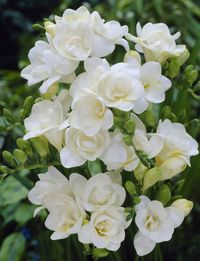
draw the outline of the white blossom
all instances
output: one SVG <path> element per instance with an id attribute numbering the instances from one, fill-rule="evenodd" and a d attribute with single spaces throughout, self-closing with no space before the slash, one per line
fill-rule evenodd
<path id="1" fill-rule="evenodd" d="M 150 103 L 160 103 L 164 101 L 165 99 L 165 93 L 171 86 L 171 81 L 166 77 L 162 75 L 162 70 L 161 66 L 158 62 L 150 61 L 152 62 L 147 62 L 142 65 L 141 64 L 141 60 L 137 52 L 131 52 L 126 54 L 125 56 L 125 60 L 129 65 L 131 69 L 132 66 L 132 69 L 133 73 L 136 69 L 140 71 L 139 78 L 139 80 L 142 84 L 144 88 L 144 93 L 136 102 L 134 108 L 133 106 L 133 111 L 138 114 L 143 113 L 148 107 Z"/>
<path id="2" fill-rule="evenodd" d="M 141 196 L 141 201 L 135 208 L 136 213 L 135 222 L 139 230 L 135 236 L 134 241 L 134 246 L 138 255 L 141 256 L 146 255 L 152 251 L 157 243 L 168 241 L 170 240 L 174 232 L 174 229 L 180 225 L 183 222 L 184 216 L 183 212 L 179 209 L 175 207 L 168 207 L 164 208 L 161 202 L 155 200 L 151 201 L 145 196 Z"/>
<path id="3" fill-rule="evenodd" d="M 47 100 L 43 100 L 33 105 L 31 113 L 29 117 L 24 120 L 24 125 L 27 132 L 24 137 L 25 140 L 35 137 L 41 136 L 41 135 L 45 137 L 49 142 L 59 150 L 61 149 L 63 141 L 63 131 L 59 130 L 61 124 L 63 123 L 64 119 L 64 115 L 63 108 L 59 102 Z"/>
<path id="4" fill-rule="evenodd" d="M 42 206 L 40 207 L 39 207 L 35 210 L 34 215 L 36 215 L 42 208 L 46 208 L 45 201 L 45 199 L 50 199 L 50 201 L 54 200 L 55 196 L 55 195 L 62 194 L 67 195 L 71 197 L 73 197 L 73 192 L 72 194 L 71 186 L 67 178 L 58 171 L 55 167 L 51 166 L 52 167 L 49 167 L 47 172 L 43 174 L 39 174 L 38 176 L 40 180 L 36 182 L 35 186 L 29 191 L 28 196 L 29 200 L 34 204 Z"/>
<path id="5" fill-rule="evenodd" d="M 144 88 L 139 80 L 139 76 L 140 72 L 138 69 L 133 70 L 133 68 L 127 63 L 119 63 L 112 66 L 109 71 L 102 76 L 99 81 L 97 85 L 97 95 L 101 97 L 106 105 L 106 106 L 110 107 L 117 108 L 124 111 L 129 111 L 133 109 L 136 103 L 139 99 L 143 97 L 144 93 Z"/>
<path id="6" fill-rule="evenodd" d="M 24 68 L 21 73 L 22 77 L 28 80 L 28 86 L 44 81 L 40 87 L 40 93 L 46 93 L 51 85 L 57 82 L 71 83 L 75 76 L 74 72 L 78 65 L 78 62 L 61 57 L 54 49 L 49 43 L 40 40 L 36 42 L 35 46 L 30 50 L 28 56 L 31 64 Z"/>
<path id="7" fill-rule="evenodd" d="M 98 248 L 105 248 L 112 251 L 115 251 L 119 249 L 121 243 L 125 238 L 125 230 L 129 225 L 131 223 L 126 221 L 126 216 L 124 212 L 124 208 L 108 206 L 103 206 L 105 207 L 100 208 L 92 213 L 89 223 L 84 225 L 78 234 L 78 238 L 81 243 L 88 244 L 93 243 L 94 246 Z"/>
<path id="8" fill-rule="evenodd" d="M 152 158 L 156 156 L 160 152 L 163 147 L 164 140 L 163 139 L 159 134 L 155 133 L 148 134 L 146 131 L 146 129 L 143 123 L 135 114 L 131 114 L 131 117 L 134 121 L 136 125 L 135 132 L 133 138 L 133 143 L 136 149 L 138 150 L 142 150 L 147 153 L 149 158 Z"/>
<path id="9" fill-rule="evenodd" d="M 181 60 L 184 59 L 180 56 L 185 56 L 185 53 L 187 50 L 185 45 L 178 45 L 177 46 L 176 41 L 180 36 L 180 31 L 173 35 L 172 36 L 169 29 L 167 25 L 163 23 L 159 23 L 151 24 L 153 23 L 148 23 L 143 26 L 143 29 L 140 24 L 139 22 L 136 27 L 137 34 L 137 38 L 129 33 L 126 38 L 136 43 L 135 48 L 137 51 L 144 54 L 146 61 L 156 61 L 162 64 L 163 63 L 169 58 L 172 57 L 177 57 Z"/>
<path id="10" fill-rule="evenodd" d="M 81 130 L 79 130 L 71 127 L 66 130 L 65 137 L 65 147 L 61 150 L 60 155 L 62 165 L 68 168 L 79 166 L 83 164 L 88 160 L 94 161 L 95 160 L 102 155 L 102 154 L 109 144 L 109 135 L 107 131 L 100 131 L 93 136 L 88 136 Z"/>
<path id="11" fill-rule="evenodd" d="M 53 201 L 46 198 L 45 202 L 50 213 L 49 214 L 45 222 L 46 227 L 55 232 L 51 235 L 51 239 L 54 240 L 62 239 L 66 238 L 72 234 L 77 234 L 81 229 L 84 220 L 86 216 L 86 214 L 82 206 L 78 200 L 63 194 L 58 194 L 54 197 Z"/>
<path id="12" fill-rule="evenodd" d="M 103 57 L 113 52 L 115 48 L 115 44 L 119 44 L 124 46 L 128 51 L 129 47 L 126 40 L 122 38 L 128 31 L 128 26 L 121 26 L 117 21 L 112 21 L 105 23 L 98 13 L 99 12 L 94 12 L 90 15 L 89 11 L 83 6 L 76 10 L 66 9 L 62 17 L 55 16 L 55 25 L 51 25 L 47 27 L 47 30 L 50 31 L 53 46 L 55 47 L 58 53 L 62 56 L 72 60 L 81 61 L 86 60 L 89 56 L 98 57 Z"/>
<path id="13" fill-rule="evenodd" d="M 84 207 L 88 211 L 93 211 L 101 207 L 106 206 L 114 206 L 118 207 L 122 205 L 125 200 L 126 194 L 125 190 L 122 185 L 121 176 L 119 173 L 108 172 L 106 173 L 99 173 L 92 177 L 88 180 L 81 175 L 77 174 L 70 174 L 70 182 L 74 193 L 79 196 Z"/>
<path id="14" fill-rule="evenodd" d="M 72 111 L 69 116 L 69 122 L 70 126 L 75 127 L 73 128 L 81 129 L 86 135 L 91 136 L 95 135 L 99 130 L 108 130 L 113 124 L 113 116 L 111 110 L 108 109 L 105 105 L 102 99 L 98 97 L 92 92 L 85 92 L 83 96 L 80 97 L 72 103 Z"/>
<path id="15" fill-rule="evenodd" d="M 198 148 L 198 144 L 195 139 L 194 139 L 186 132 L 185 128 L 182 124 L 178 123 L 173 123 L 167 119 L 165 121 L 160 121 L 157 129 L 157 133 L 164 141 L 163 147 L 159 154 L 156 157 L 156 165 L 160 167 L 162 175 L 162 180 L 171 178 L 181 172 L 185 169 L 187 165 L 190 166 L 190 157 L 199 153 Z"/>
<path id="16" fill-rule="evenodd" d="M 131 146 L 127 146 L 123 141 L 123 135 L 120 133 L 114 133 L 109 146 L 107 150 L 104 153 L 101 158 L 107 167 L 107 170 L 115 170 L 122 169 L 122 168 L 128 171 L 131 171 L 135 169 L 139 163 L 139 159 L 136 154 L 134 148 Z"/>

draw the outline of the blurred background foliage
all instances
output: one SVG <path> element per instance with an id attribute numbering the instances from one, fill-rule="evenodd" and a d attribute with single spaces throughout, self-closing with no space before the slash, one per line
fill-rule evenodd
<path id="1" fill-rule="evenodd" d="M 28 0 L 0 0 L 0 32 L 1 37 L 0 50 L 0 151 L 6 150 L 11 151 L 16 148 L 16 139 L 23 136 L 24 130 L 22 124 L 9 124 L 3 117 L 3 107 L 9 108 L 14 119 L 18 116 L 26 97 L 32 95 L 35 99 L 38 95 L 37 86 L 29 88 L 18 72 L 28 63 L 27 55 L 28 51 L 41 36 L 39 32 L 32 29 L 32 23 L 42 23 L 43 18 L 53 18 L 51 14 L 61 15 L 66 8 L 78 8 L 84 1 L 70 0 L 36 0 L 32 1 Z M 45 212 L 39 218 L 31 219 L 34 207 L 27 201 L 27 191 L 37 179 L 38 169 L 30 171 L 24 170 L 6 177 L 0 185 L 0 261 L 19 261 L 28 260 L 32 261 L 93 260 L 82 255 L 79 250 L 82 246 L 75 242 L 75 237 L 55 242 L 50 240 L 50 232 L 44 226 Z M 135 34 L 135 27 L 138 20 L 142 24 L 149 22 L 163 22 L 168 24 L 173 32 L 180 30 L 182 34 L 179 43 L 185 43 L 192 54 L 187 64 L 194 64 L 199 71 L 200 61 L 200 0 L 109 0 L 105 1 L 91 0 L 83 3 L 93 10 L 97 10 L 107 20 L 116 19 L 122 24 L 128 24 L 131 33 Z M 200 254 L 200 229 L 199 225 L 200 215 L 200 206 L 199 202 L 200 196 L 200 158 L 195 156 L 192 160 L 192 168 L 187 169 L 182 175 L 185 181 L 182 191 L 183 196 L 196 202 L 191 215 L 185 220 L 184 225 L 177 229 L 173 238 L 170 242 L 161 244 L 163 255 L 163 260 L 174 260 L 178 261 L 187 260 L 199 260 Z M 168 91 L 166 102 L 159 107 L 161 112 L 164 105 L 170 105 L 172 112 L 180 119 L 184 114 L 184 121 L 190 133 L 199 141 L 199 120 L 190 122 L 194 119 L 199 119 L 200 107 L 200 99 L 194 99 L 187 90 L 188 86 L 181 88 L 174 88 Z M 128 260 L 134 253 L 132 242 L 130 246 L 129 234 L 127 240 L 122 244 L 120 256 L 114 253 L 109 255 L 109 260 Z M 119 46 L 109 58 L 113 63 L 122 59 L 124 52 Z M 146 260 L 157 260 L 156 256 L 150 255 Z"/>

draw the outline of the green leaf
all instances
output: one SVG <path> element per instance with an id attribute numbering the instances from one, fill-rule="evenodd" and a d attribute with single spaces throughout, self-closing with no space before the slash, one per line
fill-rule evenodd
<path id="1" fill-rule="evenodd" d="M 23 260 L 23 255 L 25 251 L 26 241 L 25 243 L 25 238 L 19 233 L 14 233 L 9 236 L 4 240 L 0 250 L 0 260 L 3 261 L 19 261 Z"/>
<path id="2" fill-rule="evenodd" d="M 20 205 L 16 212 L 15 213 L 14 219 L 21 225 L 25 224 L 27 222 L 31 219 L 32 219 L 34 210 L 35 208 L 34 206 L 30 204 L 27 204 L 23 203 L 25 204 L 20 204 Z"/>
<path id="3" fill-rule="evenodd" d="M 11 176 L 5 179 L 5 181 L 1 184 L 0 189 L 0 202 L 5 206 L 9 204 L 13 204 L 18 202 L 23 199 L 27 197 L 28 191 L 22 184 L 13 177 Z M 21 174 L 17 174 L 15 175 L 19 175 Z"/>

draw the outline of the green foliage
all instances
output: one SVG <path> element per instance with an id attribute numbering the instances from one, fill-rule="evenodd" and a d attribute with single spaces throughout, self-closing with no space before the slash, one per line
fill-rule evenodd
<path id="1" fill-rule="evenodd" d="M 19 233 L 13 233 L 13 234 L 7 237 L 4 241 L 1 247 L 0 252 L 0 260 L 5 261 L 21 261 L 25 250 L 25 238 Z"/>

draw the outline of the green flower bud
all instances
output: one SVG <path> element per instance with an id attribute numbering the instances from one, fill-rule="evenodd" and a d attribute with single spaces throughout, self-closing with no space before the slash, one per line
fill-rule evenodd
<path id="1" fill-rule="evenodd" d="M 125 183 L 125 187 L 129 194 L 132 196 L 136 195 L 137 193 L 136 187 L 134 183 L 130 181 L 128 181 Z"/>
<path id="2" fill-rule="evenodd" d="M 124 127 L 125 131 L 129 134 L 132 134 L 133 135 L 135 131 L 136 124 L 134 120 L 130 119 L 129 120 L 125 122 Z"/>
<path id="3" fill-rule="evenodd" d="M 49 87 L 47 92 L 44 94 L 43 93 L 43 98 L 46 99 L 50 99 L 55 95 L 57 94 L 59 86 L 58 83 L 55 83 L 53 84 Z"/>
<path id="4" fill-rule="evenodd" d="M 136 169 L 134 171 L 134 175 L 137 180 L 139 183 L 140 184 L 142 184 L 143 179 L 146 172 L 147 172 L 148 168 L 140 162 Z"/>
<path id="5" fill-rule="evenodd" d="M 156 199 L 161 202 L 162 202 L 162 203 L 164 206 L 170 201 L 171 197 L 171 192 L 169 186 L 165 184 L 163 184 L 160 188 L 157 195 Z"/>
<path id="6" fill-rule="evenodd" d="M 29 96 L 25 99 L 23 107 L 24 111 L 24 118 L 28 116 L 30 114 L 34 101 L 33 97 L 31 96 Z"/>
<path id="7" fill-rule="evenodd" d="M 124 120 L 129 119 L 129 112 L 122 111 L 118 109 L 114 108 L 116 109 L 113 109 L 113 111 L 114 115 L 118 117 L 123 119 Z"/>
<path id="8" fill-rule="evenodd" d="M 48 153 L 49 155 L 49 150 L 48 141 L 43 137 L 34 137 L 36 138 L 32 138 L 30 139 L 33 146 L 37 152 L 41 157 L 45 157 Z"/>
<path id="9" fill-rule="evenodd" d="M 24 151 L 23 151 L 19 149 L 15 149 L 13 155 L 14 153 L 14 156 L 17 161 L 17 163 L 18 161 L 20 165 L 24 165 L 25 161 L 26 163 L 27 157 L 27 156 Z"/>
<path id="10" fill-rule="evenodd" d="M 136 205 L 140 203 L 141 201 L 142 200 L 138 197 L 134 197 L 133 202 L 134 200 L 134 205 Z"/>
<path id="11" fill-rule="evenodd" d="M 18 138 L 16 142 L 18 147 L 19 147 L 19 149 L 23 150 L 28 156 L 32 156 L 32 150 L 31 146 L 29 142 L 25 140 L 22 139 L 24 138 Z"/>
<path id="12" fill-rule="evenodd" d="M 178 58 L 173 57 L 173 58 L 170 59 L 170 61 L 168 69 L 168 75 L 170 78 L 174 78 L 179 74 L 180 68 L 180 63 Z"/>
<path id="13" fill-rule="evenodd" d="M 171 115 L 171 110 L 170 106 L 166 105 L 162 108 L 161 112 L 162 116 L 163 119 L 167 119 L 165 118 L 170 119 Z"/>
<path id="14" fill-rule="evenodd" d="M 200 80 L 197 84 L 195 84 L 194 88 L 193 86 L 193 91 L 196 92 L 200 91 Z"/>
<path id="15" fill-rule="evenodd" d="M 155 115 L 151 106 L 149 106 L 147 110 L 143 113 L 144 120 L 147 124 L 148 125 L 151 127 L 154 127 L 155 126 L 157 121 L 156 122 L 156 118 Z"/>
<path id="16" fill-rule="evenodd" d="M 198 76 L 198 71 L 196 70 L 194 70 L 190 72 L 188 76 L 187 80 L 191 86 L 192 86 L 195 81 L 197 80 Z"/>
<path id="17" fill-rule="evenodd" d="M 9 169 L 7 166 L 3 165 L 0 166 L 0 171 L 3 175 L 4 174 L 8 173 Z"/>
<path id="18" fill-rule="evenodd" d="M 39 24 L 33 24 L 32 27 L 33 30 L 36 30 L 43 33 L 45 29 L 44 27 Z"/>
<path id="19" fill-rule="evenodd" d="M 194 65 L 188 65 L 184 70 L 184 74 L 187 75 L 189 75 L 192 70 L 194 70 Z"/>
<path id="20" fill-rule="evenodd" d="M 87 162 L 89 171 L 90 171 L 91 176 L 93 176 L 97 174 L 102 172 L 101 163 L 99 160 L 94 160 L 96 161 L 89 161 Z"/>
<path id="21" fill-rule="evenodd" d="M 9 110 L 5 108 L 3 110 L 3 115 L 8 122 L 10 123 L 14 123 L 15 121 L 14 117 L 13 116 L 10 111 L 11 110 Z"/>
<path id="22" fill-rule="evenodd" d="M 92 253 L 94 257 L 98 257 L 99 258 L 108 256 L 109 252 L 107 249 L 94 248 L 92 252 Z"/>
<path id="23" fill-rule="evenodd" d="M 2 155 L 3 157 L 3 158 L 8 165 L 14 168 L 18 167 L 17 166 L 17 165 L 12 155 L 9 151 L 3 151 Z"/>
<path id="24" fill-rule="evenodd" d="M 128 135 L 124 135 L 123 138 L 124 143 L 128 146 L 131 146 L 133 144 L 132 141 L 132 137 Z"/>
<path id="25" fill-rule="evenodd" d="M 114 125 L 118 127 L 119 129 L 123 129 L 124 123 L 123 119 L 122 119 L 118 117 L 114 117 Z"/>
<path id="26" fill-rule="evenodd" d="M 145 191 L 159 181 L 161 177 L 161 172 L 159 168 L 157 167 L 155 167 L 151 169 L 146 172 L 144 177 L 143 184 L 143 191 Z"/>

